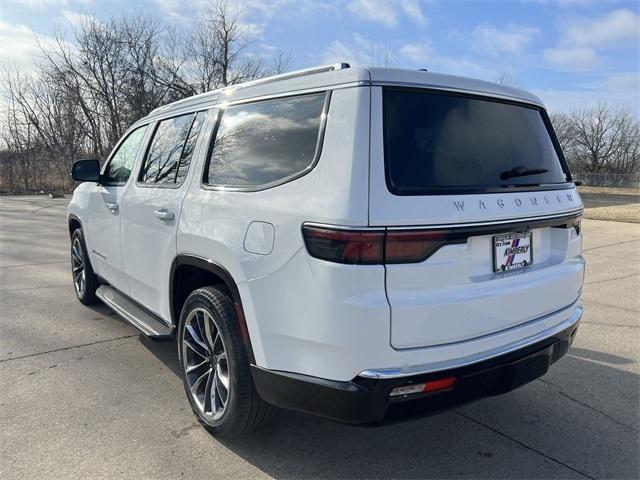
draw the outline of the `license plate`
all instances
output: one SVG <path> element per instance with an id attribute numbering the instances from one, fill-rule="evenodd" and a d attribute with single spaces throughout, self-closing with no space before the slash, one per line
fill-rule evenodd
<path id="1" fill-rule="evenodd" d="M 500 272 L 510 271 L 526 267 L 532 264 L 532 236 L 530 231 L 523 233 L 515 233 L 495 236 L 493 240 L 494 248 L 494 272 Z"/>

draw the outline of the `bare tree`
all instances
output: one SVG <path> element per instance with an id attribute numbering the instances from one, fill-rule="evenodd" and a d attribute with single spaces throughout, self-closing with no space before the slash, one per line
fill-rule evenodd
<path id="1" fill-rule="evenodd" d="M 192 34 L 188 49 L 188 57 L 186 69 L 190 71 L 193 84 L 196 92 L 203 92 L 236 84 L 265 76 L 269 73 L 270 69 L 264 65 L 262 57 L 248 52 L 253 42 L 241 20 L 243 9 L 232 9 L 226 0 L 215 0 L 210 4 L 208 13 L 197 22 Z M 287 64 L 286 57 L 283 55 L 274 57 L 274 67 L 281 69 Z"/>
<path id="2" fill-rule="evenodd" d="M 281 74 L 288 70 L 289 66 L 291 62 L 291 57 L 290 53 L 286 52 L 277 52 L 272 58 L 270 64 L 268 68 L 268 73 L 274 75 Z"/>
<path id="3" fill-rule="evenodd" d="M 506 73 L 502 73 L 495 78 L 494 82 L 502 85 L 517 88 L 523 88 L 523 85 L 517 77 L 510 75 Z"/>
<path id="4" fill-rule="evenodd" d="M 565 113 L 554 112 L 549 116 L 562 150 L 567 157 L 574 145 L 573 123 L 571 117 Z"/>
<path id="5" fill-rule="evenodd" d="M 569 114 L 556 113 L 551 116 L 551 120 L 564 153 L 573 169 L 584 172 L 597 173 L 605 172 L 612 173 L 636 173 L 640 167 L 640 123 L 627 107 L 614 107 L 605 103 L 575 109 Z"/>
<path id="6" fill-rule="evenodd" d="M 392 51 L 388 45 L 381 43 L 372 43 L 370 47 L 369 58 L 369 62 L 371 66 L 376 67 L 380 67 L 387 68 L 393 66 L 394 63 Z"/>
<path id="7" fill-rule="evenodd" d="M 615 109 L 604 102 L 592 107 L 584 107 L 576 109 L 571 112 L 574 138 L 573 154 L 579 165 L 585 170 L 594 173 L 598 173 L 607 165 L 612 163 L 617 152 L 624 131 L 623 127 L 627 116 L 623 109 Z"/>
<path id="8" fill-rule="evenodd" d="M 66 35 L 58 33 L 53 44 L 41 44 L 43 60 L 33 75 L 23 75 L 17 68 L 8 66 L 2 79 L 6 100 L 1 116 L 2 128 L 0 132 L 0 190 L 29 191 L 51 188 L 70 188 L 68 170 L 73 160 L 86 156 L 104 159 L 129 125 L 159 106 L 185 97 L 272 74 L 282 73 L 290 64 L 290 55 L 275 51 L 272 59 L 253 48 L 255 38 L 245 21 L 245 11 L 231 7 L 227 0 L 212 0 L 209 11 L 200 19 L 192 30 L 180 30 L 167 26 L 160 18 L 141 14 L 131 15 L 102 20 L 86 16 Z M 391 56 L 387 48 L 377 47 L 371 53 L 373 62 L 384 65 L 390 64 Z"/>

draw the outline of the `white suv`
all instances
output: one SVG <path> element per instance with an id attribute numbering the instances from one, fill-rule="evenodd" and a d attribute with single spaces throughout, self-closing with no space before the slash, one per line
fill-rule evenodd
<path id="1" fill-rule="evenodd" d="M 74 283 L 79 300 L 88 305 L 99 298 L 150 338 L 176 337 L 187 397 L 198 419 L 215 434 L 238 435 L 264 424 L 274 405 L 349 423 L 367 423 L 409 414 L 423 414 L 514 389 L 544 374 L 569 348 L 581 317 L 580 297 L 584 270 L 580 231 L 582 204 L 541 100 L 524 91 L 481 81 L 420 71 L 352 68 L 339 64 L 290 73 L 199 95 L 159 108 L 130 127 L 101 170 L 96 159 L 76 162 L 72 177 L 81 181 L 68 208 Z"/>

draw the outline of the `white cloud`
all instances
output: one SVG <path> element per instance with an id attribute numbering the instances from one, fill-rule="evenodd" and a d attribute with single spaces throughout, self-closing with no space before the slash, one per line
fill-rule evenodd
<path id="1" fill-rule="evenodd" d="M 577 6 L 594 4 L 603 0 L 524 0 L 532 3 L 551 4 L 555 4 L 562 7 L 573 7 Z"/>
<path id="2" fill-rule="evenodd" d="M 422 11 L 420 3 L 416 0 L 404 0 L 401 5 L 404 13 L 409 19 L 415 23 L 420 26 L 426 26 L 427 20 Z"/>
<path id="3" fill-rule="evenodd" d="M 352 13 L 361 18 L 382 24 L 387 27 L 393 27 L 397 25 L 398 20 L 394 3 L 384 0 L 353 0 L 347 5 L 347 9 Z"/>
<path id="4" fill-rule="evenodd" d="M 29 26 L 21 24 L 10 23 L 0 20 L 0 43 L 3 47 L 0 53 L 0 63 L 7 66 L 16 67 L 25 72 L 32 72 L 41 58 L 41 50 L 38 42 L 45 48 L 52 48 L 55 44 L 55 40 L 49 37 L 41 36 L 36 36 Z"/>
<path id="5" fill-rule="evenodd" d="M 611 103 L 618 106 L 626 106 L 631 108 L 635 111 L 636 115 L 640 116 L 640 96 L 636 93 L 630 96 L 628 91 L 620 91 L 605 89 L 595 84 L 592 88 L 543 89 L 533 89 L 532 92 L 541 98 L 549 110 L 553 112 L 568 112 L 576 108 L 582 107 L 586 105 L 593 105 L 603 101 Z"/>
<path id="6" fill-rule="evenodd" d="M 629 10 L 615 10 L 604 17 L 588 22 L 583 22 L 570 26 L 567 31 L 565 41 L 577 45 L 606 46 L 615 44 L 622 41 L 636 39 L 640 38 L 640 16 Z"/>
<path id="7" fill-rule="evenodd" d="M 520 54 L 524 49 L 530 45 L 534 38 L 540 35 L 540 30 L 536 28 L 512 24 L 502 29 L 490 24 L 482 24 L 475 27 L 472 33 L 472 40 L 474 49 L 494 55 L 509 54 Z"/>
<path id="8" fill-rule="evenodd" d="M 255 13 L 266 19 L 270 19 L 276 15 L 281 14 L 284 10 L 288 18 L 311 18 L 320 14 L 325 13 L 339 14 L 339 6 L 332 2 L 321 0 L 242 0 L 240 5 L 248 14 Z"/>
<path id="9" fill-rule="evenodd" d="M 332 40 L 325 49 L 322 55 L 323 57 L 322 63 L 326 63 L 328 64 L 342 62 L 346 62 L 352 65 L 367 65 L 367 59 L 363 55 L 362 51 L 355 48 L 351 45 L 339 40 Z"/>
<path id="10" fill-rule="evenodd" d="M 184 3 L 179 0 L 153 0 L 154 2 L 161 11 L 162 14 L 166 16 L 168 20 L 176 23 L 180 23 L 189 21 L 189 18 L 185 11 L 184 7 Z M 202 5 L 198 5 L 198 7 L 205 7 Z M 204 8 L 203 8 L 201 12 L 204 12 Z"/>
<path id="11" fill-rule="evenodd" d="M 70 10 L 63 10 L 62 15 L 65 21 L 73 27 L 79 27 L 84 23 L 93 22 L 97 22 L 97 19 L 91 15 L 80 13 Z"/>
<path id="12" fill-rule="evenodd" d="M 599 64 L 598 50 L 609 47 L 616 47 L 623 46 L 627 43 L 632 45 L 637 43 L 640 38 L 640 15 L 625 9 L 619 9 L 611 12 L 599 18 L 587 20 L 575 21 L 567 25 L 562 25 L 563 34 L 555 47 L 544 50 L 543 56 L 549 65 L 566 70 L 590 70 Z"/>
<path id="13" fill-rule="evenodd" d="M 402 57 L 415 64 L 420 64 L 428 61 L 428 60 L 432 55 L 432 51 L 430 46 L 425 44 L 405 44 L 399 49 L 399 53 Z"/>
<path id="14" fill-rule="evenodd" d="M 399 56 L 406 61 L 405 66 L 417 67 L 449 74 L 491 80 L 495 77 L 496 70 L 494 65 L 489 68 L 475 61 L 465 57 L 456 57 L 448 55 L 443 55 L 437 52 L 433 47 L 429 41 L 418 43 L 408 43 L 401 46 L 398 51 Z"/>
<path id="15" fill-rule="evenodd" d="M 351 42 L 336 40 L 332 41 L 323 52 L 322 57 L 323 63 L 327 63 L 346 62 L 354 66 L 390 66 L 394 64 L 392 49 L 386 44 L 381 42 L 371 41 L 356 33 L 352 35 Z"/>
<path id="16" fill-rule="evenodd" d="M 598 56 L 593 48 L 580 46 L 573 47 L 559 47 L 544 49 L 543 56 L 548 65 L 564 70 L 589 70 L 595 68 L 599 62 Z"/>
<path id="17" fill-rule="evenodd" d="M 398 1 L 380 0 L 351 0 L 347 6 L 347 10 L 362 19 L 381 24 L 389 28 L 397 26 L 399 22 L 399 14 L 402 13 L 410 20 L 420 26 L 426 25 L 427 20 L 422 11 L 419 0 L 402 0 Z"/>
<path id="18" fill-rule="evenodd" d="M 633 73 L 618 73 L 609 75 L 603 78 L 599 85 L 607 89 L 615 91 L 628 92 L 634 92 L 636 96 L 640 95 L 640 72 L 635 72 Z"/>
<path id="19" fill-rule="evenodd" d="M 33 9 L 39 9 L 51 7 L 63 7 L 68 5 L 68 0 L 9 0 L 8 4 L 12 4 L 22 6 Z"/>

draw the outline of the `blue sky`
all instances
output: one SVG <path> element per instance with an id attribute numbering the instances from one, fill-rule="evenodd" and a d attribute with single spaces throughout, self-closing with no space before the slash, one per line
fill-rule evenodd
<path id="1" fill-rule="evenodd" d="M 627 105 L 640 117 L 640 1 L 583 0 L 442 1 L 432 0 L 247 0 L 236 2 L 243 7 L 243 24 L 257 39 L 252 48 L 256 54 L 267 55 L 276 48 L 290 53 L 292 69 L 330 62 L 343 61 L 361 65 L 388 60 L 392 66 L 402 68 L 426 68 L 430 70 L 491 80 L 505 74 L 517 79 L 522 87 L 537 93 L 552 110 L 561 111 L 602 100 Z M 206 10 L 207 0 L 3 0 L 0 9 L 0 62 L 10 62 L 28 69 L 38 59 L 34 36 L 38 36 L 45 45 L 56 30 L 70 30 L 82 14 L 104 19 L 131 11 L 156 14 L 179 28 Z"/>

